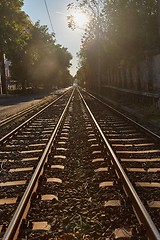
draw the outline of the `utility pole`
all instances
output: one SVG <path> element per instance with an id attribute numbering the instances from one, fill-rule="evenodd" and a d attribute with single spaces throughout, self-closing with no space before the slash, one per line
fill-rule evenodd
<path id="1" fill-rule="evenodd" d="M 2 53 L 0 53 L 0 70 L 1 78 L 2 90 L 2 94 L 7 94 L 7 87 L 6 80 L 5 67 L 4 58 L 4 54 Z"/>

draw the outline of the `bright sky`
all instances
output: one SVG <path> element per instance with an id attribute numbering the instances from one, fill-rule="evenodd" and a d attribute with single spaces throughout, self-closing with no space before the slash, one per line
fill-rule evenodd
<path id="1" fill-rule="evenodd" d="M 67 15 L 70 15 L 70 13 L 67 9 L 67 5 L 70 3 L 77 1 L 75 0 L 46 0 L 48 7 L 53 26 L 56 37 L 56 39 L 57 43 L 62 45 L 64 47 L 68 48 L 68 51 L 72 54 L 73 58 L 72 62 L 72 66 L 70 69 L 71 74 L 75 76 L 77 64 L 77 60 L 76 53 L 79 51 L 81 42 L 82 30 L 77 29 L 73 31 L 67 27 Z M 33 22 L 40 20 L 40 24 L 43 25 L 47 25 L 49 29 L 49 32 L 52 32 L 52 30 L 46 9 L 44 0 L 24 0 L 24 5 L 23 9 L 30 17 Z"/>

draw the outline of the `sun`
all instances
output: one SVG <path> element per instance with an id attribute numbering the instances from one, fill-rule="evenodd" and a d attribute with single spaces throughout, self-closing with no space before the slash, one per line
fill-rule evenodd
<path id="1" fill-rule="evenodd" d="M 86 27 L 84 26 L 89 22 L 89 18 L 85 13 L 81 12 L 76 12 L 74 15 L 74 21 L 76 25 L 80 28 Z"/>

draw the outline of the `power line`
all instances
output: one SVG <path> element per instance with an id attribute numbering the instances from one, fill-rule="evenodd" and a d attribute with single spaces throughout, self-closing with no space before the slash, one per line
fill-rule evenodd
<path id="1" fill-rule="evenodd" d="M 44 1 L 46 8 L 49 19 L 52 30 L 53 34 L 54 32 L 54 30 L 52 22 L 49 11 L 46 0 L 44 0 Z"/>

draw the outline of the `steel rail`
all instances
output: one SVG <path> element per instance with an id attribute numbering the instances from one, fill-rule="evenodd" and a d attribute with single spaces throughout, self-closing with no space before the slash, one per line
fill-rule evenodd
<path id="1" fill-rule="evenodd" d="M 83 91 L 85 92 L 93 98 L 97 100 L 97 101 L 101 103 L 113 111 L 120 115 L 124 118 L 126 119 L 133 124 L 140 128 L 144 131 L 145 131 L 146 135 L 148 132 L 148 134 L 157 140 L 160 140 L 160 136 L 148 129 L 132 119 L 128 117 L 124 114 L 121 112 L 120 112 L 112 107 L 106 103 L 99 99 L 95 96 L 90 93 L 89 93 L 84 90 Z"/>
<path id="2" fill-rule="evenodd" d="M 46 99 L 41 99 L 40 102 L 39 102 L 36 104 L 32 106 L 30 106 L 15 114 L 11 116 L 7 117 L 7 118 L 0 121 L 0 127 L 2 127 L 10 122 L 15 119 L 16 119 L 21 116 L 25 115 L 26 111 L 27 113 L 33 111 L 38 107 L 42 107 L 40 106 L 44 107 L 42 106 L 50 103 L 48 102 L 50 102 L 54 99 L 50 100 Z M 68 91 L 71 87 L 67 90 L 66 90 L 64 94 L 67 92 L 68 92 Z M 55 95 L 53 96 L 56 96 L 56 92 Z"/>
<path id="3" fill-rule="evenodd" d="M 68 93 L 66 91 L 64 94 L 57 98 L 52 102 L 38 112 L 32 116 L 28 119 L 13 130 L 4 136 L 0 139 L 0 144 L 2 144 L 4 142 L 19 130 L 24 126 L 27 124 L 40 114 L 44 111 L 49 107 L 55 103 Z"/>
<path id="4" fill-rule="evenodd" d="M 31 106 L 27 108 L 26 108 L 19 112 L 13 115 L 8 117 L 5 119 L 0 121 L 0 127 L 2 127 L 14 120 L 17 119 L 17 118 L 22 116 L 26 114 L 27 113 L 29 113 L 34 110 L 38 107 L 43 106 L 44 103 L 44 105 L 49 103 L 47 103 L 47 100 L 46 100 L 41 100 L 39 103 L 33 106 Z"/>
<path id="5" fill-rule="evenodd" d="M 160 240 L 160 234 L 157 229 L 150 216 L 143 204 L 134 188 L 124 170 L 119 161 L 112 148 L 101 129 L 99 125 L 88 106 L 82 95 L 79 90 L 79 93 L 85 106 L 89 113 L 102 138 L 104 142 L 104 143 L 109 151 L 110 155 L 112 159 L 112 162 L 114 165 L 118 174 L 118 175 L 123 183 L 124 188 L 131 200 L 133 205 L 133 207 L 136 213 L 138 218 L 145 228 L 148 236 L 150 240 Z"/>
<path id="6" fill-rule="evenodd" d="M 64 118 L 73 96 L 74 92 L 75 89 L 73 89 L 70 97 L 64 109 L 54 130 L 53 131 L 51 136 L 42 155 L 36 168 L 28 185 L 25 191 L 17 208 L 6 231 L 3 237 L 3 240 L 13 240 L 17 229 L 21 221 L 28 202 L 31 197 L 34 187 L 38 179 L 40 173 L 44 165 L 46 159 L 52 146 L 54 140 L 56 136 L 58 130 Z"/>

